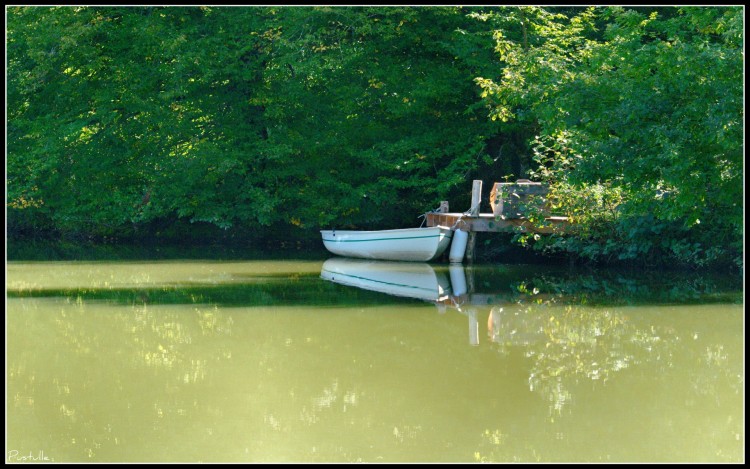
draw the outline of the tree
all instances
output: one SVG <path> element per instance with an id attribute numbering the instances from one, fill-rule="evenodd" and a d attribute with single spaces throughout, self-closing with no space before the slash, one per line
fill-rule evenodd
<path id="1" fill-rule="evenodd" d="M 496 30 L 497 49 L 505 66 L 501 82 L 483 78 L 477 80 L 492 108 L 491 117 L 502 120 L 523 119 L 537 123 L 539 131 L 534 138 L 539 177 L 548 179 L 562 207 L 587 207 L 593 212 L 583 225 L 606 219 L 599 229 L 587 230 L 579 238 L 543 240 L 541 247 L 573 251 L 586 257 L 630 259 L 667 255 L 690 265 L 703 265 L 734 256 L 735 263 L 741 264 L 742 215 L 742 10 L 738 8 L 688 8 L 642 11 L 616 7 L 592 8 L 572 16 L 524 6 L 513 22 L 523 24 L 527 39 L 512 38 L 501 29 Z M 617 202 L 617 212 L 601 204 L 585 204 L 596 191 Z M 596 30 L 601 23 L 607 24 L 602 34 Z"/>
<path id="2" fill-rule="evenodd" d="M 482 41 L 481 30 L 460 8 L 205 8 L 17 7 L 9 10 L 9 200 L 13 220 L 31 220 L 32 211 L 62 231 L 120 235 L 150 224 L 180 220 L 242 230 L 264 227 L 383 226 L 415 223 L 417 215 L 435 206 L 448 192 L 464 185 L 465 174 L 476 168 L 483 155 L 484 141 L 492 126 L 475 106 L 477 91 L 471 80 L 479 68 L 490 64 L 491 43 Z"/>

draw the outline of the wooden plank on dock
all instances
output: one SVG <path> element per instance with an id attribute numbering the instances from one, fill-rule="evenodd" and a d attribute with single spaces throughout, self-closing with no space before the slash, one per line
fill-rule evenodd
<path id="1" fill-rule="evenodd" d="M 426 225 L 430 227 L 438 225 L 452 227 L 456 224 L 456 227 L 469 232 L 504 232 L 518 230 L 543 234 L 558 233 L 565 232 L 569 226 L 568 217 L 545 217 L 550 226 L 538 228 L 533 226 L 527 219 L 503 219 L 491 213 L 480 213 L 475 216 L 466 215 L 462 213 L 438 213 L 432 212 L 426 214 Z"/>

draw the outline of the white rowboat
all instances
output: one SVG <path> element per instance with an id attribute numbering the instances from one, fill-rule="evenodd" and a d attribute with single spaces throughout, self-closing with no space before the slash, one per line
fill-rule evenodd
<path id="1" fill-rule="evenodd" d="M 321 230 L 324 246 L 332 253 L 340 256 L 372 259 L 402 261 L 417 261 L 426 262 L 434 260 L 442 254 L 450 244 L 453 234 L 450 228 L 443 226 L 433 227 L 370 231 L 330 230 Z"/>

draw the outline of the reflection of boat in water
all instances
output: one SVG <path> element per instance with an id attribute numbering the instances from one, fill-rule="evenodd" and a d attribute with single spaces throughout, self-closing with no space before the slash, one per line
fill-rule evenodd
<path id="1" fill-rule="evenodd" d="M 437 271 L 427 263 L 411 263 L 353 259 L 347 258 L 333 258 L 324 262 L 321 271 L 321 277 L 326 280 L 341 284 L 403 297 L 411 297 L 429 301 L 442 301 L 451 296 L 451 283 L 443 272 Z"/>
<path id="2" fill-rule="evenodd" d="M 423 263 L 357 259 L 336 257 L 325 261 L 321 269 L 321 278 L 340 284 L 402 297 L 409 297 L 434 302 L 441 314 L 449 307 L 468 317 L 469 341 L 470 345 L 479 345 L 479 324 L 477 316 L 478 312 L 474 302 L 487 307 L 497 302 L 490 296 L 484 295 L 474 298 L 468 288 L 464 267 L 460 264 L 451 264 L 446 273 L 444 269 L 435 270 L 430 264 Z"/>
<path id="3" fill-rule="evenodd" d="M 470 300 L 467 289 L 464 267 L 459 264 L 452 264 L 449 268 L 450 281 L 445 271 L 434 269 L 430 264 L 424 263 L 372 260 L 361 260 L 349 258 L 331 258 L 324 262 L 321 271 L 321 277 L 326 280 L 341 284 L 403 297 L 410 297 L 433 302 L 438 306 L 438 311 L 442 313 L 450 306 L 469 318 L 469 343 L 476 346 L 479 342 L 477 312 L 469 303 L 467 310 L 462 310 L 462 304 Z"/>

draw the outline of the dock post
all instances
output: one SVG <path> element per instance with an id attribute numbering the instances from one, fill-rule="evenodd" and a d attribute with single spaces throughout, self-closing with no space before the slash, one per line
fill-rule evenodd
<path id="1" fill-rule="evenodd" d="M 482 180 L 474 180 L 472 187 L 472 194 L 470 210 L 470 216 L 475 217 L 480 213 L 480 209 L 482 185 Z M 469 234 L 466 254 L 469 264 L 473 264 L 475 257 L 476 236 L 476 232 L 472 231 Z"/>
<path id="2" fill-rule="evenodd" d="M 474 180 L 472 187 L 472 195 L 471 202 L 470 215 L 474 217 L 478 215 L 480 211 L 480 207 L 482 186 L 482 180 Z"/>

